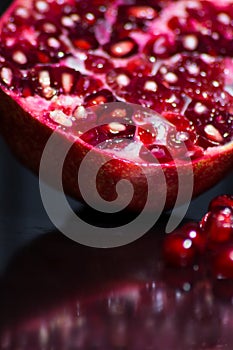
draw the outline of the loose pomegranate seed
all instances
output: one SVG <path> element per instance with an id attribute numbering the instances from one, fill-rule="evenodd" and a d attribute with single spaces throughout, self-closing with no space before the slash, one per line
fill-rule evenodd
<path id="1" fill-rule="evenodd" d="M 233 196 L 231 195 L 222 195 L 215 198 L 210 202 L 209 207 L 209 211 L 212 211 L 219 207 L 224 209 L 225 207 L 229 207 L 233 209 Z"/>
<path id="2" fill-rule="evenodd" d="M 220 250 L 216 255 L 213 260 L 212 265 L 214 275 L 218 278 L 223 279 L 233 279 L 233 248 L 230 244 L 230 246 L 226 246 L 220 249 Z"/>
<path id="3" fill-rule="evenodd" d="M 202 227 L 205 232 L 210 243 L 222 243 L 228 241 L 232 238 L 233 232 L 233 211 L 230 207 L 220 208 L 222 207 L 217 207 L 212 209 L 212 211 L 205 215 L 205 216 L 202 220 Z"/>
<path id="4" fill-rule="evenodd" d="M 183 267 L 190 266 L 194 263 L 196 255 L 196 249 L 195 249 L 193 241 L 189 238 L 183 236 L 176 233 L 174 233 L 167 236 L 164 241 L 163 250 L 163 255 L 166 263 L 174 267 Z"/>
<path id="5" fill-rule="evenodd" d="M 206 245 L 206 234 L 204 234 L 200 227 L 198 223 L 192 222 L 193 223 L 188 223 L 181 227 L 180 231 L 183 236 L 189 238 L 192 240 L 193 244 L 199 253 L 203 253 L 205 251 Z"/>

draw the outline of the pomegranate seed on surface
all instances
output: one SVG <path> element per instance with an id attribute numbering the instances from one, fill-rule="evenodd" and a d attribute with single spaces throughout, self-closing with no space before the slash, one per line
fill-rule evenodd
<path id="1" fill-rule="evenodd" d="M 199 253 L 203 253 L 205 250 L 207 241 L 206 236 L 206 235 L 201 229 L 198 223 L 194 222 L 190 222 L 192 223 L 188 223 L 182 226 L 180 230 L 181 234 L 185 236 L 184 237 L 190 238 L 192 240 L 193 244 Z"/>
<path id="2" fill-rule="evenodd" d="M 212 269 L 215 276 L 220 279 L 233 279 L 233 246 L 231 245 L 230 245 L 223 248 L 218 251 L 213 259 L 212 264 Z"/>
<path id="3" fill-rule="evenodd" d="M 209 211 L 212 211 L 217 208 L 222 207 L 220 208 L 231 207 L 233 210 L 233 196 L 231 195 L 221 195 L 217 197 L 213 199 L 212 199 L 209 205 Z"/>
<path id="4" fill-rule="evenodd" d="M 222 208 L 216 207 L 205 216 L 203 221 L 202 222 L 202 228 L 207 236 L 208 241 L 211 243 L 222 243 L 230 240 L 233 236 L 233 211 L 230 207 L 226 207 Z"/>
<path id="5" fill-rule="evenodd" d="M 165 238 L 163 248 L 163 256 L 166 263 L 174 267 L 184 267 L 193 265 L 197 253 L 194 244 L 191 239 L 177 233 L 172 233 Z"/>

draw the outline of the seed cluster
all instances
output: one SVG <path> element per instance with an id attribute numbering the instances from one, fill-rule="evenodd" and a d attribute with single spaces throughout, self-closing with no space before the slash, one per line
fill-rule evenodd
<path id="1" fill-rule="evenodd" d="M 179 267 L 196 266 L 204 261 L 205 267 L 209 268 L 211 275 L 220 279 L 233 279 L 233 196 L 227 195 L 223 195 L 215 198 L 210 203 L 208 212 L 199 223 L 190 223 L 183 226 L 167 236 L 164 241 L 163 253 L 166 263 L 174 267 Z"/>

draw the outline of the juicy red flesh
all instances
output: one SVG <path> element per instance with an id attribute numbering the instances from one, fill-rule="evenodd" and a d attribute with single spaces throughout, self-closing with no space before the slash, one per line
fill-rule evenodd
<path id="1" fill-rule="evenodd" d="M 61 2 L 32 0 L 26 6 L 23 1 L 12 7 L 12 11 L 5 20 L 0 35 L 0 84 L 18 99 L 23 99 L 37 96 L 47 101 L 46 107 L 37 102 L 41 109 L 40 115 L 54 127 L 62 126 L 63 130 L 80 135 L 82 134 L 84 118 L 80 115 L 89 113 L 79 112 L 76 121 L 72 112 L 80 106 L 84 108 L 117 101 L 127 102 L 147 107 L 161 114 L 176 126 L 176 132 L 172 131 L 164 142 L 158 142 L 157 132 L 152 124 L 145 119 L 142 127 L 133 120 L 133 112 L 122 118 L 118 123 L 129 125 L 134 124 L 134 134 L 127 126 L 123 137 L 143 144 L 138 154 L 143 162 L 154 163 L 155 156 L 162 163 L 169 163 L 174 156 L 184 160 L 202 158 L 205 148 L 223 145 L 233 139 L 233 95 L 232 91 L 233 51 L 232 37 L 233 33 L 233 15 L 232 4 L 219 4 L 212 1 L 202 1 L 194 0 L 193 5 L 181 0 L 176 2 L 165 2 L 132 0 L 129 4 L 120 4 L 116 1 L 106 0 L 97 1 L 91 0 L 87 3 L 83 0 L 78 1 L 70 0 L 66 5 Z M 81 137 L 95 147 L 102 138 L 94 135 L 104 135 L 111 140 L 112 135 L 104 131 L 106 122 L 111 123 L 111 115 L 107 116 L 97 115 L 98 122 L 103 119 L 103 131 L 100 127 Z M 73 104 L 65 97 L 71 96 L 74 100 Z M 186 150 L 180 146 L 182 142 L 186 146 Z M 175 150 L 171 157 L 171 149 Z"/>

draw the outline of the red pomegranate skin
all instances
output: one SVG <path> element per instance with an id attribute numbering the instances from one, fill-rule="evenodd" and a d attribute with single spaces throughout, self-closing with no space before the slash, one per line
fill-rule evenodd
<path id="1" fill-rule="evenodd" d="M 12 92 L 1 83 L 0 97 L 1 105 L 1 133 L 12 150 L 24 164 L 36 173 L 38 173 L 41 156 L 47 141 L 56 127 L 52 122 L 47 123 L 44 118 L 36 118 L 30 108 L 30 106 L 26 107 L 21 96 Z M 118 158 L 107 163 L 103 166 L 98 175 L 97 186 L 99 192 L 103 198 L 110 201 L 116 198 L 115 185 L 122 177 L 130 180 L 134 186 L 135 191 L 133 198 L 128 207 L 131 210 L 139 211 L 143 208 L 147 198 L 147 182 L 144 173 L 148 176 L 155 178 L 155 185 L 150 194 L 154 200 L 149 209 L 156 210 L 159 205 L 161 194 L 158 189 L 160 181 L 158 165 L 150 163 L 137 165 L 133 160 Z M 232 168 L 233 160 L 233 142 L 216 143 L 216 135 L 214 135 L 215 141 L 211 143 L 212 147 L 205 149 L 204 155 L 192 161 L 194 179 L 193 198 L 214 185 Z M 94 147 L 78 139 L 72 147 L 64 164 L 63 181 L 65 192 L 78 199 L 82 199 L 77 181 L 78 168 L 83 158 Z M 161 166 L 165 176 L 167 185 L 167 193 L 165 209 L 169 209 L 174 205 L 180 185 L 184 189 L 190 185 L 185 183 L 178 184 L 177 172 L 174 162 L 162 164 Z M 0 27 L 2 32 L 4 22 L 21 2 L 16 0 L 11 6 L 3 17 Z M 184 161 L 179 163 L 179 170 L 182 177 L 189 173 L 189 164 Z M 66 142 L 70 144 L 72 139 L 68 133 L 57 130 L 61 138 L 61 142 Z M 95 149 L 95 156 L 92 161 L 96 162 L 95 157 L 103 159 L 107 157 L 105 153 Z M 211 100 L 210 103 L 219 103 L 216 97 L 217 92 L 210 89 Z M 200 139 L 203 145 L 209 144 L 206 140 L 202 140 L 203 137 L 201 133 Z M 138 103 L 137 96 L 133 102 L 130 98 L 125 101 Z M 162 109 L 163 104 L 157 104 L 156 110 Z M 93 194 L 93 200 L 98 202 L 97 194 Z M 201 49 L 197 48 L 197 53 L 200 55 Z M 174 10 L 176 4 L 170 4 Z M 220 53 L 213 53 L 214 58 Z M 88 181 L 92 181 L 92 179 L 87 179 L 87 187 Z M 187 91 L 191 88 L 187 85 Z M 125 60 L 127 64 L 128 57 Z M 27 94 L 27 90 L 23 93 Z"/>

